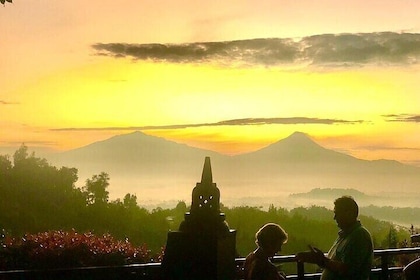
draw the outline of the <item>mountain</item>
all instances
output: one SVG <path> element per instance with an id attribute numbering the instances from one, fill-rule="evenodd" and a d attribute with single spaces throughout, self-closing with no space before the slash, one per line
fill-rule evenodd
<path id="1" fill-rule="evenodd" d="M 281 168 L 292 172 L 297 170 L 300 172 L 315 171 L 323 166 L 331 168 L 331 165 L 340 166 L 347 168 L 351 165 L 362 163 L 362 161 L 348 155 L 323 148 L 312 140 L 308 135 L 300 132 L 296 132 L 288 137 L 259 150 L 254 152 L 236 156 L 236 160 L 252 165 L 255 163 L 261 163 L 259 166 L 261 170 L 273 170 L 276 172 L 282 172 Z"/>
<path id="2" fill-rule="evenodd" d="M 110 187 L 114 189 L 114 193 L 118 192 L 117 197 L 122 198 L 127 192 L 140 194 L 143 189 L 157 189 L 153 192 L 159 194 L 165 187 L 185 185 L 190 186 L 195 183 L 191 175 L 196 173 L 195 180 L 201 178 L 201 169 L 205 157 L 209 156 L 216 161 L 224 156 L 215 152 L 196 148 L 166 140 L 162 138 L 147 135 L 141 132 L 135 132 L 130 134 L 120 135 L 76 149 L 57 154 L 48 159 L 54 164 L 60 166 L 76 167 L 79 171 L 79 177 L 83 183 L 88 178 L 103 171 L 110 175 Z"/>
<path id="3" fill-rule="evenodd" d="M 59 155 L 56 159 L 58 163 L 72 164 L 83 169 L 88 167 L 116 172 L 128 173 L 135 172 L 142 175 L 165 175 L 165 172 L 171 171 L 178 172 L 185 172 L 183 166 L 191 166 L 191 162 L 201 162 L 204 156 L 218 157 L 222 156 L 214 152 L 191 147 L 184 144 L 180 144 L 157 137 L 147 135 L 141 132 L 135 132 L 128 134 L 115 136 L 107 140 L 97 142 L 81 148 L 65 152 Z"/>
<path id="4" fill-rule="evenodd" d="M 233 200 L 243 198 L 264 197 L 273 201 L 283 194 L 288 194 L 299 191 L 308 191 L 315 188 L 350 188 L 368 192 L 416 192 L 420 182 L 420 168 L 403 164 L 395 161 L 382 160 L 372 161 L 363 160 L 322 147 L 304 133 L 296 132 L 288 137 L 259 150 L 253 152 L 235 156 L 227 156 L 212 151 L 195 148 L 138 132 L 121 135 L 77 149 L 57 154 L 49 159 L 53 164 L 79 168 L 80 182 L 103 171 L 110 175 L 110 193 L 117 197 L 121 198 L 128 192 L 137 194 L 140 200 L 189 200 L 192 189 L 200 179 L 205 156 L 210 156 L 214 180 L 221 190 L 222 197 Z"/>
<path id="5" fill-rule="evenodd" d="M 323 148 L 312 140 L 304 133 L 296 132 L 288 137 L 257 151 L 234 157 L 235 167 L 230 175 L 241 180 L 243 184 L 252 184 L 257 188 L 274 189 L 273 194 L 282 191 L 286 192 L 307 191 L 314 188 L 351 188 L 371 192 L 385 191 L 392 192 L 416 192 L 420 182 L 420 168 L 403 164 L 396 161 L 382 160 L 369 161 L 360 159 L 341 153 Z"/>
<path id="6" fill-rule="evenodd" d="M 347 155 L 323 148 L 312 140 L 309 136 L 301 132 L 294 132 L 293 134 L 286 138 L 270 145 L 255 152 L 254 152 L 239 156 L 244 158 L 248 157 L 252 159 L 269 159 L 277 161 L 310 162 L 316 162 L 327 159 L 334 161 L 339 161 L 348 160 L 353 157 Z"/>

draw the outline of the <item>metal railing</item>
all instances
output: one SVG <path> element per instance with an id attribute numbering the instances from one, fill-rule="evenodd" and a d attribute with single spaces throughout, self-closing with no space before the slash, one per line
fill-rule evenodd
<path id="1" fill-rule="evenodd" d="M 391 258 L 395 256 L 406 255 L 415 255 L 420 256 L 420 247 L 408 247 L 410 248 L 388 249 L 380 249 L 374 250 L 374 259 L 380 258 L 380 267 L 373 267 L 371 270 L 371 276 L 374 276 L 374 279 L 389 279 L 391 275 L 398 274 L 402 274 L 404 266 L 391 266 Z M 275 256 L 273 260 L 274 263 L 280 263 L 295 262 L 297 269 L 297 275 L 288 275 L 287 279 L 307 280 L 308 279 L 319 279 L 321 275 L 321 272 L 317 273 L 305 273 L 305 263 L 297 262 L 296 257 L 292 255 L 290 256 Z"/>
<path id="2" fill-rule="evenodd" d="M 121 279 L 128 280 L 132 279 L 143 280 L 161 280 L 161 263 L 148 263 L 146 264 L 136 264 L 120 266 L 96 267 L 71 268 L 61 269 L 39 270 L 26 270 L 0 271 L 0 280 L 31 279 L 37 280 L 56 279 L 77 279 L 102 280 L 106 279 L 113 280 Z M 389 280 L 391 275 L 402 274 L 403 267 L 399 266 L 390 266 L 392 257 L 404 255 L 420 255 L 420 247 L 412 247 L 408 248 L 375 250 L 374 253 L 375 258 L 380 260 L 380 266 L 372 268 L 371 273 L 374 279 Z M 285 256 L 275 256 L 272 261 L 279 264 L 284 263 L 296 263 L 297 274 L 293 275 L 287 275 L 287 279 L 305 280 L 314 279 L 320 279 L 321 272 L 311 273 L 305 273 L 305 263 L 298 262 L 293 254 Z M 236 258 L 235 261 L 238 268 L 240 268 L 245 260 L 245 258 Z M 237 279 L 242 279 L 239 269 Z"/>

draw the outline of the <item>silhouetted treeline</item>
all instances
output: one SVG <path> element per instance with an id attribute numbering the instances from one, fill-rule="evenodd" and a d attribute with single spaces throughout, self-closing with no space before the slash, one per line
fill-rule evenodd
<path id="1" fill-rule="evenodd" d="M 396 221 L 394 222 L 406 225 L 414 224 L 415 225 L 420 225 L 420 207 L 403 207 L 398 208 L 390 206 L 386 206 L 378 207 L 380 206 L 369 205 L 371 206 L 362 207 L 361 209 L 365 215 L 372 216 L 378 219 L 382 219 L 390 221 Z M 420 202 L 419 205 L 420 206 Z"/>
<path id="2" fill-rule="evenodd" d="M 128 238 L 133 245 L 146 244 L 149 249 L 157 254 L 165 244 L 168 231 L 177 229 L 188 208 L 185 202 L 180 201 L 174 209 L 163 209 L 159 208 L 149 211 L 137 204 L 137 196 L 127 193 L 124 198 L 110 201 L 107 189 L 110 177 L 103 172 L 88 179 L 82 188 L 74 186 L 78 178 L 76 168 L 63 167 L 59 168 L 52 166 L 45 160 L 28 153 L 27 147 L 22 145 L 11 158 L 4 155 L 0 157 L 0 226 L 8 235 L 21 236 L 26 233 L 34 233 L 51 230 L 62 230 L 82 232 L 92 231 L 96 234 L 108 233 L 120 240 Z M 332 211 L 322 207 L 297 208 L 289 210 L 273 205 L 267 211 L 254 207 L 222 207 L 230 227 L 237 230 L 237 255 L 244 256 L 255 248 L 255 233 L 264 223 L 273 222 L 281 224 L 289 234 L 289 241 L 283 248 L 283 254 L 293 254 L 298 251 L 307 250 L 307 244 L 312 244 L 324 250 L 329 249 L 337 234 L 337 230 Z M 372 232 L 376 248 L 398 247 L 399 242 L 409 238 L 409 233 L 406 229 L 369 217 L 361 216 L 362 223 Z"/>
<path id="3" fill-rule="evenodd" d="M 20 236 L 26 233 L 34 233 L 51 230 L 75 230 L 79 232 L 92 231 L 97 234 L 108 233 L 112 234 L 115 238 L 124 239 L 128 237 L 133 244 L 147 243 L 151 250 L 159 250 L 165 243 L 166 234 L 169 229 L 168 216 L 173 215 L 166 210 L 157 209 L 150 212 L 138 206 L 135 195 L 128 194 L 121 200 L 109 201 L 107 188 L 109 184 L 109 176 L 105 172 L 92 176 L 81 189 L 74 186 L 78 178 L 77 169 L 64 167 L 58 168 L 50 165 L 46 160 L 29 153 L 27 147 L 23 145 L 14 153 L 12 159 L 4 155 L 0 156 L 0 229 L 4 229 L 8 235 Z"/>

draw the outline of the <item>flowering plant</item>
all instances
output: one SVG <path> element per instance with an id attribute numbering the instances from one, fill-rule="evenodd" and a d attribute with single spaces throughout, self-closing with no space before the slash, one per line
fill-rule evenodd
<path id="1" fill-rule="evenodd" d="M 1 242 L 0 255 L 0 270 L 24 269 L 60 268 L 69 267 L 98 266 L 122 265 L 126 264 L 151 262 L 150 252 L 145 245 L 137 247 L 133 246 L 127 239 L 123 241 L 116 240 L 109 234 L 98 236 L 90 232 L 80 234 L 73 230 L 68 232 L 64 231 L 51 231 L 34 234 L 27 234 L 20 238 L 13 238 L 4 236 Z"/>

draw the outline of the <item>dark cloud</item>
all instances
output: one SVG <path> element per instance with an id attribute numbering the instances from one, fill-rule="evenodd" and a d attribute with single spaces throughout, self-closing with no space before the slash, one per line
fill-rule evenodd
<path id="1" fill-rule="evenodd" d="M 369 34 L 352 34 L 330 35 L 324 35 L 308 37 L 302 40 L 307 47 L 304 52 L 306 57 L 312 60 L 315 64 L 322 63 L 349 63 L 362 64 L 372 62 L 399 63 L 417 63 L 420 56 L 420 34 L 396 33 L 373 33 Z"/>
<path id="2" fill-rule="evenodd" d="M 359 120 L 354 121 L 335 119 L 321 119 L 317 118 L 295 117 L 289 118 L 248 118 L 228 120 L 212 123 L 188 124 L 169 125 L 153 126 L 142 126 L 120 127 L 87 128 L 64 128 L 50 129 L 53 131 L 78 131 L 93 130 L 97 131 L 102 130 L 145 130 L 180 129 L 198 127 L 223 126 L 232 126 L 255 125 L 284 124 L 282 125 L 299 124 L 322 124 L 326 125 L 339 124 L 353 124 L 362 123 L 365 121 Z"/>
<path id="3" fill-rule="evenodd" d="M 20 103 L 13 102 L 9 102 L 2 100 L 0 100 L 0 105 L 15 105 Z"/>
<path id="4" fill-rule="evenodd" d="M 218 61 L 222 63 L 229 63 L 238 62 L 246 64 L 268 64 L 291 63 L 295 61 L 299 53 L 298 47 L 291 39 L 255 39 L 250 40 L 223 42 L 211 42 L 184 44 L 174 45 L 176 44 L 134 44 L 112 43 L 108 44 L 98 43 L 91 46 L 96 50 L 98 55 L 105 55 L 117 57 L 130 57 L 141 60 L 163 61 L 177 63 L 196 63 Z"/>
<path id="5" fill-rule="evenodd" d="M 23 145 L 30 146 L 55 146 L 59 143 L 51 141 L 40 141 L 30 140 L 28 141 L 0 141 L 1 144 L 8 146 L 19 146 L 25 144 Z"/>
<path id="6" fill-rule="evenodd" d="M 385 119 L 390 122 L 409 122 L 420 123 L 420 115 L 406 114 L 392 114 L 388 115 L 384 115 Z"/>
<path id="7" fill-rule="evenodd" d="M 328 34 L 306 37 L 299 40 L 274 38 L 270 39 L 260 39 L 218 42 L 206 42 L 183 44 L 137 44 L 115 43 L 99 43 L 92 45 L 99 55 L 118 57 L 129 57 L 140 60 L 147 60 L 161 62 L 184 63 L 195 63 L 216 62 L 229 65 L 253 65 L 270 66 L 286 64 L 299 63 L 318 65 L 362 65 L 370 63 L 389 64 L 414 64 L 419 63 L 420 55 L 420 34 L 382 32 L 384 33 L 338 34 Z"/>
<path id="8" fill-rule="evenodd" d="M 308 118 L 306 117 L 292 117 L 290 118 L 250 118 L 238 119 L 223 121 L 217 123 L 214 125 L 251 125 L 274 124 L 328 124 L 326 125 L 335 124 L 352 124 L 364 122 L 360 120 L 354 121 L 331 119 Z"/>

